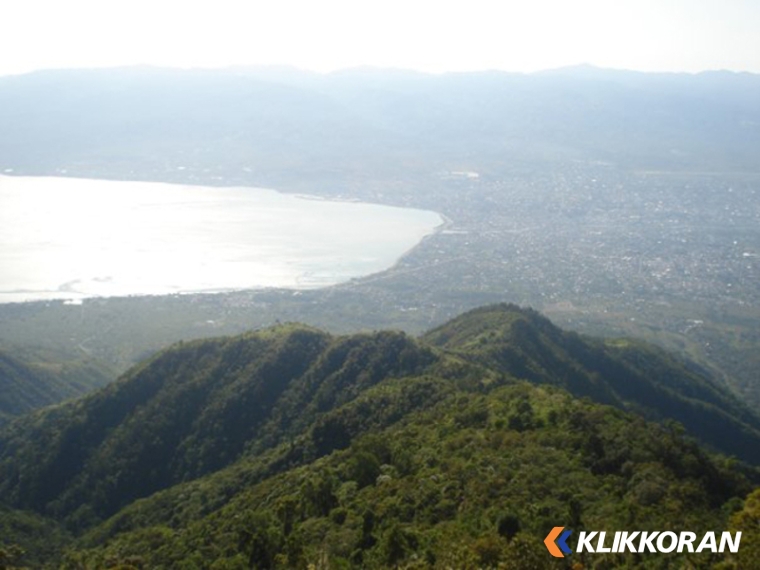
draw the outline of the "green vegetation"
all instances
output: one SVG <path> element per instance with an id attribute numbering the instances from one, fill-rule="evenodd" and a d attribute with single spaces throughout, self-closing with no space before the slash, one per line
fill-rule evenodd
<path id="1" fill-rule="evenodd" d="M 0 350 L 0 424 L 15 416 L 21 415 L 29 411 L 81 395 L 88 391 L 105 384 L 110 379 L 108 373 L 101 367 L 87 361 L 66 361 L 56 364 L 39 360 L 29 362 L 12 355 L 6 350 Z"/>
<path id="2" fill-rule="evenodd" d="M 760 559 L 760 488 L 747 497 L 743 509 L 731 516 L 729 528 L 732 532 L 741 531 L 743 541 L 745 546 L 734 556 L 729 557 L 726 563 L 719 568 L 737 570 L 744 568 L 751 568 L 757 566 Z"/>
<path id="3" fill-rule="evenodd" d="M 65 568 L 250 568 L 438 567 L 565 568 L 572 562 L 594 567 L 741 567 L 741 559 L 701 554 L 645 558 L 632 555 L 574 556 L 570 562 L 551 560 L 541 540 L 554 525 L 577 529 L 664 529 L 702 531 L 752 527 L 756 495 L 742 502 L 760 479 L 756 467 L 705 452 L 674 420 L 680 420 L 690 434 L 710 442 L 710 433 L 686 423 L 693 408 L 724 431 L 728 440 L 711 442 L 757 466 L 757 419 L 705 376 L 661 352 L 634 342 L 603 342 L 564 332 L 536 313 L 503 304 L 472 311 L 416 340 L 402 333 L 380 332 L 338 337 L 305 326 L 288 324 L 240 336 L 181 343 L 150 358 L 114 383 L 78 400 L 28 414 L 0 429 L 0 495 L 7 507 L 0 516 L 3 525 L 32 516 L 26 528 L 2 538 L 9 564 L 44 564 Z M 46 549 L 34 547 L 38 529 L 52 524 Z M 640 414 L 667 421 L 648 423 Z"/>
<path id="4" fill-rule="evenodd" d="M 0 505 L 0 562 L 0 569 L 9 568 L 15 568 L 17 563 L 21 563 L 35 567 L 41 566 L 45 562 L 60 555 L 61 550 L 71 541 L 71 537 L 56 521 L 44 518 L 35 513 L 13 510 Z"/>
<path id="5" fill-rule="evenodd" d="M 109 515 L 134 500 L 187 479 L 201 476 L 233 462 L 242 452 L 259 453 L 295 435 L 326 412 L 358 396 L 365 389 L 388 377 L 412 374 L 435 358 L 430 350 L 398 332 L 331 339 L 327 334 L 301 327 L 289 326 L 239 337 L 186 343 L 164 352 L 102 390 L 73 403 L 29 415 L 10 425 L 0 437 L 0 460 L 5 477 L 0 482 L 0 494 L 13 504 L 62 517 L 77 528 Z"/>
<path id="6" fill-rule="evenodd" d="M 575 333 L 563 331 L 534 311 L 517 311 L 512 305 L 476 309 L 441 326 L 426 334 L 423 339 L 472 361 L 521 379 L 561 386 L 573 394 L 634 411 L 652 419 L 678 421 L 694 436 L 725 453 L 738 456 L 760 465 L 760 418 L 718 382 L 711 380 L 705 371 L 691 363 L 681 361 L 659 349 L 637 341 L 621 340 L 604 341 L 584 338 Z"/>
<path id="7" fill-rule="evenodd" d="M 110 524 L 120 530 L 103 543 L 103 534 L 86 537 L 80 544 L 102 543 L 75 555 L 95 568 L 110 560 L 140 560 L 145 567 L 202 567 L 211 560 L 219 568 L 306 568 L 309 563 L 326 567 L 450 567 L 563 568 L 549 557 L 541 540 L 554 525 L 565 524 L 573 529 L 622 528 L 693 529 L 698 532 L 726 526 L 722 505 L 749 487 L 723 463 L 715 461 L 675 433 L 614 410 L 575 400 L 559 390 L 520 384 L 499 388 L 488 395 L 459 393 L 385 431 L 357 438 L 347 450 L 263 481 L 236 493 L 224 507 L 201 518 L 178 516 L 163 519 L 151 517 L 151 499 L 132 508 L 131 520 L 141 521 L 136 529 L 121 519 Z M 633 555 L 611 555 L 603 557 L 573 557 L 573 561 L 619 566 L 645 566 Z M 703 565 L 713 561 L 708 556 L 657 557 L 648 567 L 663 567 L 677 563 Z M 192 486 L 195 497 L 217 483 L 213 476 Z"/>

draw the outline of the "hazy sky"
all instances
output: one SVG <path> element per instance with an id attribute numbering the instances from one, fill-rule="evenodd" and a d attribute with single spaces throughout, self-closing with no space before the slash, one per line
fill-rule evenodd
<path id="1" fill-rule="evenodd" d="M 361 65 L 408 68 L 434 72 L 491 69 L 530 71 L 580 63 L 639 70 L 695 71 L 722 69 L 760 72 L 760 0 L 488 0 L 449 1 L 407 0 L 282 0 L 252 1 L 214 0 L 10 0 L 0 4 L 0 74 L 19 73 L 42 68 L 146 64 L 197 67 L 257 64 L 285 64 L 321 71 Z"/>

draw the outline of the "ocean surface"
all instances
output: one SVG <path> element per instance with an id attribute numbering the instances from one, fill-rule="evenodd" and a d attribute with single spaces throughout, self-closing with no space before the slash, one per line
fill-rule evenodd
<path id="1" fill-rule="evenodd" d="M 0 303 L 52 299 L 77 299 L 104 296 L 156 295 L 195 292 L 210 292 L 275 287 L 303 289 L 322 287 L 385 270 L 444 222 L 436 212 L 363 203 L 329 201 L 256 188 L 218 188 L 155 183 L 90 180 L 69 178 L 0 176 Z"/>

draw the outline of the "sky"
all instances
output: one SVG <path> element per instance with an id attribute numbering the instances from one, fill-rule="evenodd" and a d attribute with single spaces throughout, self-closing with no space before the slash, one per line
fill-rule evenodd
<path id="1" fill-rule="evenodd" d="M 493 69 L 528 72 L 586 63 L 602 67 L 648 71 L 675 71 L 696 72 L 719 69 L 760 73 L 760 3 L 756 0 L 504 0 L 433 1 L 423 0 L 224 0 L 204 1 L 182 0 L 11 0 L 0 4 L 0 75 L 24 73 L 38 69 L 96 67 L 146 64 L 177 67 L 221 67 L 239 65 L 287 65 L 322 72 L 357 66 L 394 67 L 435 73 Z"/>

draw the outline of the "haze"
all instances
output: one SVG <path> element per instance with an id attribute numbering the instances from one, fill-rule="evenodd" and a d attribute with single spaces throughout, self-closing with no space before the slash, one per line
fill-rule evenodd
<path id="1" fill-rule="evenodd" d="M 336 0 L 320 1 L 245 2 L 228 0 L 199 4 L 168 0 L 157 2 L 144 0 L 97 2 L 92 0 L 54 1 L 7 2 L 0 11 L 0 74 L 7 75 L 49 68 L 96 67 L 144 64 L 183 67 L 217 67 L 241 65 L 289 65 L 322 72 L 356 66 L 393 67 L 435 72 L 495 69 L 526 72 L 584 63 L 605 67 L 650 71 L 677 71 L 696 72 L 713 69 L 760 72 L 760 50 L 756 32 L 760 27 L 760 4 L 746 0 L 709 1 L 655 0 L 606 2 L 602 0 L 514 2 L 447 2 L 389 0 L 370 4 Z"/>

